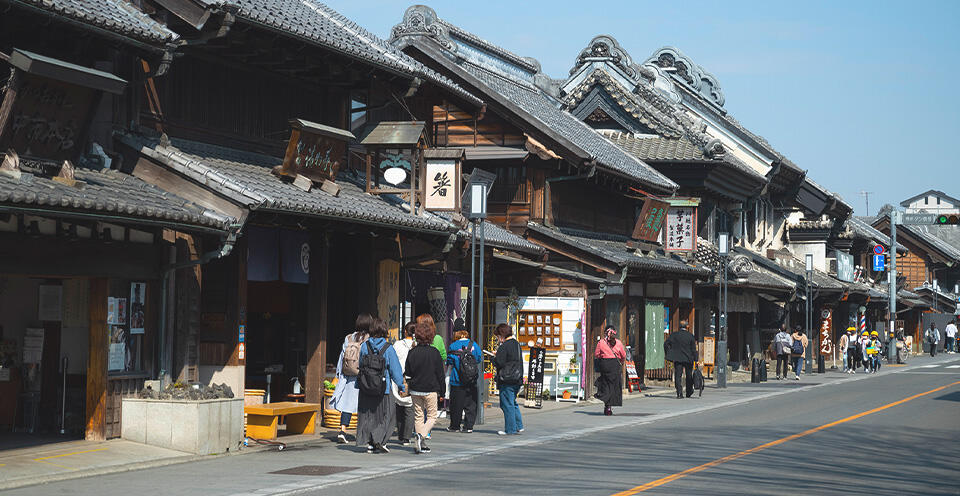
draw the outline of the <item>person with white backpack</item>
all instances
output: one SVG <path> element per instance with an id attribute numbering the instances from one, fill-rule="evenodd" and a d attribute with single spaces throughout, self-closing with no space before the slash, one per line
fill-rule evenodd
<path id="1" fill-rule="evenodd" d="M 330 408 L 341 411 L 340 429 L 336 441 L 341 444 L 347 444 L 346 430 L 351 422 L 352 417 L 357 411 L 359 392 L 356 382 L 359 371 L 359 360 L 361 348 L 368 338 L 370 328 L 373 322 L 373 317 L 369 314 L 365 313 L 358 315 L 355 324 L 355 331 L 345 338 L 340 356 L 338 360 L 336 373 L 337 381 L 333 395 L 329 403 Z"/>

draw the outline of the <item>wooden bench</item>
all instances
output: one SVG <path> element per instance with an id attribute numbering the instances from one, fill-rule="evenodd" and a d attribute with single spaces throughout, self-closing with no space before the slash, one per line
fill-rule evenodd
<path id="1" fill-rule="evenodd" d="M 278 402 L 259 405 L 244 406 L 244 411 L 247 416 L 247 436 L 257 439 L 277 439 L 279 417 L 286 416 L 286 429 L 287 433 L 311 434 L 315 432 L 316 416 L 322 405 L 309 403 L 287 402 Z"/>

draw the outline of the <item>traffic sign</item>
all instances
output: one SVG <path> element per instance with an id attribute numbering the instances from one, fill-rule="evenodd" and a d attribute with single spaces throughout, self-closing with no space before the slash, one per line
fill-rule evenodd
<path id="1" fill-rule="evenodd" d="M 938 214 L 920 213 L 902 213 L 900 224 L 909 225 L 932 225 L 937 223 L 938 218 Z"/>
<path id="2" fill-rule="evenodd" d="M 873 272 L 881 272 L 885 270 L 885 255 L 873 255 Z"/>
<path id="3" fill-rule="evenodd" d="M 885 250 L 883 246 L 878 244 L 874 246 L 873 250 L 876 255 L 883 255 Z"/>

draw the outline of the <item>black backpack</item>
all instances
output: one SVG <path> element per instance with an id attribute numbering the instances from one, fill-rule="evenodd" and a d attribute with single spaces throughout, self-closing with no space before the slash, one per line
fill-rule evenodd
<path id="1" fill-rule="evenodd" d="M 472 352 L 474 343 L 470 341 L 469 346 L 453 352 L 459 359 L 459 377 L 460 385 L 462 386 L 476 383 L 479 376 L 479 369 L 478 364 Z"/>
<path id="2" fill-rule="evenodd" d="M 364 355 L 360 359 L 359 372 L 357 383 L 359 390 L 362 394 L 369 395 L 384 394 L 386 387 L 385 377 L 386 361 L 382 354 L 388 345 L 387 343 L 378 351 L 374 351 L 371 342 L 367 341 L 366 345 L 368 353 Z"/>

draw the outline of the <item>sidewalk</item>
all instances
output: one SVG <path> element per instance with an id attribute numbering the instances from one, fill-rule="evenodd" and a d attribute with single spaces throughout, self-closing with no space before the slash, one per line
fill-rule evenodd
<path id="1" fill-rule="evenodd" d="M 276 447 L 258 446 L 248 447 L 231 454 L 201 457 L 119 440 L 96 443 L 80 441 L 0 452 L 0 490 L 55 481 L 190 462 L 195 463 L 159 470 L 190 473 L 197 471 L 235 474 L 221 494 L 248 493 L 263 482 L 253 476 L 268 470 L 283 471 L 297 466 L 330 465 L 350 468 L 341 473 L 322 476 L 287 475 L 283 480 L 309 487 L 376 475 L 383 470 L 407 470 L 439 461 L 437 456 L 412 457 L 412 448 L 390 444 L 392 453 L 386 456 L 394 465 L 382 466 L 383 458 L 369 455 L 352 444 L 338 445 L 333 442 L 336 430 L 319 428 L 317 435 L 280 437 L 288 448 L 279 453 Z M 521 408 L 526 429 L 525 435 L 501 437 L 494 434 L 502 427 L 502 415 L 494 400 L 485 411 L 485 424 L 476 426 L 473 434 L 448 433 L 444 429 L 450 424 L 446 418 L 438 421 L 430 443 L 436 453 L 449 460 L 481 455 L 508 448 L 584 436 L 596 431 L 652 422 L 680 415 L 693 414 L 726 406 L 802 390 L 808 386 L 820 386 L 835 382 L 870 378 L 909 369 L 924 370 L 939 363 L 957 361 L 957 355 L 940 355 L 932 359 L 928 356 L 912 357 L 907 366 L 884 365 L 878 375 L 848 374 L 828 369 L 826 374 L 805 374 L 801 380 L 770 381 L 758 384 L 732 382 L 726 390 L 717 388 L 715 382 L 708 382 L 702 397 L 680 400 L 675 399 L 673 388 L 654 387 L 644 392 L 624 395 L 624 407 L 614 409 L 615 416 L 603 417 L 601 404 L 587 401 L 577 403 L 544 401 L 542 409 Z M 466 451 L 464 442 L 470 443 Z"/>

